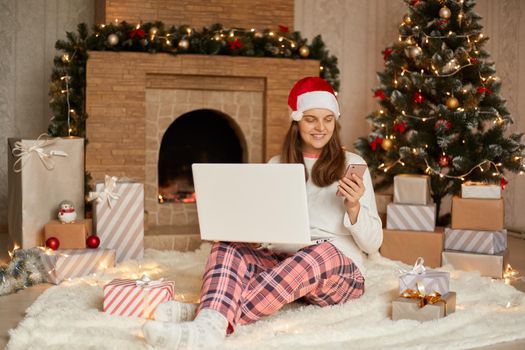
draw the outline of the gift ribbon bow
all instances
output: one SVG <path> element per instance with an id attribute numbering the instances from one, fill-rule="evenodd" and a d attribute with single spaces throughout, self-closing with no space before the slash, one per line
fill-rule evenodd
<path id="1" fill-rule="evenodd" d="M 60 138 L 48 138 L 48 134 L 41 134 L 33 143 L 30 147 L 27 147 L 20 141 L 15 142 L 15 146 L 12 150 L 13 155 L 18 158 L 13 165 L 13 170 L 17 173 L 22 171 L 22 169 L 26 163 L 29 156 L 33 153 L 37 155 L 47 170 L 52 170 L 56 167 L 52 157 L 55 156 L 67 157 L 68 155 L 66 152 L 58 150 L 51 150 L 47 152 L 43 149 L 55 143 Z"/>
<path id="2" fill-rule="evenodd" d="M 446 301 L 441 298 L 441 294 L 439 292 L 435 291 L 427 295 L 426 293 L 424 285 L 418 282 L 417 284 L 417 292 L 411 289 L 407 289 L 401 293 L 401 297 L 410 299 L 414 299 L 418 300 L 418 304 L 419 308 L 421 308 L 428 304 L 435 304 L 439 302 L 443 302 L 445 306 L 444 312 L 444 316 L 448 315 L 447 314 L 447 307 Z"/>
<path id="3" fill-rule="evenodd" d="M 416 275 L 420 275 L 425 273 L 426 269 L 424 266 L 424 260 L 422 257 L 418 257 L 412 269 L 410 270 L 400 270 L 400 273 L 404 274 L 408 273 L 409 274 Z"/>
<path id="4" fill-rule="evenodd" d="M 90 192 L 87 200 L 90 201 L 96 200 L 99 203 L 105 201 L 107 201 L 109 208 L 112 208 L 112 199 L 117 200 L 121 197 L 116 192 L 116 188 L 118 177 L 105 175 L 104 190 L 99 192 Z"/>
<path id="5" fill-rule="evenodd" d="M 143 274 L 141 278 L 135 281 L 135 284 L 142 287 L 153 286 L 161 284 L 163 281 L 164 283 L 164 278 L 163 278 L 156 280 L 151 280 L 151 279 L 147 274 Z"/>

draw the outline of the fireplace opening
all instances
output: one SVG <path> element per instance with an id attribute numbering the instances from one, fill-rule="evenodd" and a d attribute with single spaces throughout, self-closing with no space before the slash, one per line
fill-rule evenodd
<path id="1" fill-rule="evenodd" d="M 196 163 L 243 163 L 247 158 L 245 154 L 246 144 L 241 131 L 237 124 L 227 115 L 218 111 L 207 109 L 201 109 L 184 114 L 175 120 L 168 128 L 163 136 L 159 153 L 158 169 L 159 189 L 158 199 L 160 203 L 171 202 L 194 202 L 195 198 L 191 164 Z"/>

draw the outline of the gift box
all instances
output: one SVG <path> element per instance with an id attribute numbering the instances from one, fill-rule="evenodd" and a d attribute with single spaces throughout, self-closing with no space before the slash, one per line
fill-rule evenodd
<path id="1" fill-rule="evenodd" d="M 75 137 L 55 138 L 49 138 L 42 136 L 37 139 L 28 139 L 12 138 L 8 139 L 8 229 L 11 240 L 21 248 L 30 248 L 44 245 L 44 225 L 56 217 L 59 203 L 65 200 L 71 201 L 75 207 L 78 219 L 83 219 L 84 212 L 84 139 Z"/>
<path id="2" fill-rule="evenodd" d="M 54 237 L 58 239 L 60 243 L 59 249 L 81 249 L 86 248 L 86 239 L 88 235 L 88 226 L 91 225 L 85 222 L 88 220 L 78 220 L 74 223 L 65 224 L 57 220 L 52 220 L 45 225 L 44 230 L 44 239 L 46 240 L 51 237 Z"/>
<path id="3" fill-rule="evenodd" d="M 466 271 L 478 271 L 483 276 L 498 278 L 503 278 L 508 261 L 509 250 L 508 248 L 504 251 L 493 255 L 464 252 L 454 251 L 443 251 L 442 256 L 443 265 L 451 264 L 454 269 Z"/>
<path id="4" fill-rule="evenodd" d="M 427 175 L 402 174 L 394 176 L 394 203 L 403 204 L 426 205 L 431 204 L 430 187 L 430 177 Z"/>
<path id="5" fill-rule="evenodd" d="M 412 270 L 403 271 L 399 277 L 399 292 L 402 293 L 407 290 L 413 290 L 417 291 L 423 286 L 426 293 L 438 293 L 443 296 L 449 292 L 449 286 L 450 276 L 449 272 L 427 269 L 423 266 L 424 260 L 421 256 L 416 261 L 416 262 Z"/>
<path id="6" fill-rule="evenodd" d="M 504 203 L 502 199 L 467 199 L 456 196 L 452 200 L 452 214 L 451 228 L 456 229 L 478 230 L 491 231 L 499 231 L 504 229 Z"/>
<path id="7" fill-rule="evenodd" d="M 432 303 L 428 303 L 421 307 L 421 300 L 416 298 L 399 297 L 392 302 L 392 320 L 408 319 L 420 321 L 426 321 L 433 320 L 445 317 L 450 314 L 455 312 L 456 306 L 456 292 L 450 292 L 441 296 L 440 296 L 438 300 Z"/>
<path id="8" fill-rule="evenodd" d="M 104 286 L 103 293 L 103 311 L 112 314 L 122 316 L 131 316 L 151 319 L 156 307 L 162 303 L 173 299 L 174 291 L 174 282 L 161 280 L 151 281 L 144 277 L 140 280 L 122 279 L 116 279 Z"/>
<path id="9" fill-rule="evenodd" d="M 443 240 L 444 242 L 443 228 L 437 227 L 434 232 L 420 231 L 404 231 L 383 229 L 383 241 L 380 250 L 381 255 L 390 259 L 400 261 L 410 265 L 419 258 L 417 257 L 422 257 L 427 265 L 431 267 L 441 267 L 441 253 L 443 250 Z"/>
<path id="10" fill-rule="evenodd" d="M 458 229 L 445 228 L 445 241 L 444 248 L 447 250 L 451 250 L 489 254 L 495 254 L 505 250 L 507 247 L 507 230 L 495 231 L 460 230 Z"/>
<path id="11" fill-rule="evenodd" d="M 48 273 L 47 279 L 51 283 L 58 284 L 64 280 L 72 278 L 85 276 L 115 265 L 115 250 L 109 249 L 70 249 L 53 251 L 49 249 L 39 249 L 42 262 L 44 267 Z"/>
<path id="12" fill-rule="evenodd" d="M 117 262 L 119 262 L 129 259 L 137 259 L 143 257 L 144 245 L 144 188 L 143 183 L 122 181 L 117 181 L 117 177 L 112 177 L 106 176 L 105 183 L 96 183 L 96 192 L 90 193 L 90 199 L 95 200 L 94 205 L 94 217 L 93 219 L 96 233 L 100 240 L 100 247 L 105 248 L 115 249 Z"/>
<path id="13" fill-rule="evenodd" d="M 492 185 L 476 182 L 467 182 L 462 184 L 461 191 L 462 189 L 461 196 L 463 198 L 492 199 L 501 199 L 501 186 L 497 185 Z"/>
<path id="14" fill-rule="evenodd" d="M 436 209 L 435 204 L 423 205 L 415 205 L 391 203 L 387 207 L 387 229 L 394 230 L 430 231 L 435 231 Z"/>

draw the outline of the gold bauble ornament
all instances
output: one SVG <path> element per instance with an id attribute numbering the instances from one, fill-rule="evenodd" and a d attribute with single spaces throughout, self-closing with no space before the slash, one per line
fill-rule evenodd
<path id="1" fill-rule="evenodd" d="M 187 50 L 189 47 L 189 41 L 185 39 L 181 39 L 178 44 L 178 48 L 182 50 Z"/>
<path id="2" fill-rule="evenodd" d="M 306 46 L 301 46 L 299 49 L 299 53 L 301 57 L 305 58 L 309 56 L 310 52 L 309 48 Z"/>
<path id="3" fill-rule="evenodd" d="M 382 141 L 381 146 L 385 151 L 389 151 L 393 146 L 393 141 L 390 139 L 386 139 L 386 138 Z"/>
<path id="4" fill-rule="evenodd" d="M 107 41 L 109 45 L 114 46 L 118 44 L 119 40 L 119 36 L 113 33 L 108 36 Z"/>
<path id="5" fill-rule="evenodd" d="M 448 109 L 454 110 L 459 107 L 459 103 L 458 99 L 453 96 L 450 96 L 446 101 L 446 105 Z"/>
<path id="6" fill-rule="evenodd" d="M 413 22 L 412 21 L 411 17 L 407 14 L 405 14 L 403 18 L 403 22 L 407 25 L 409 25 Z"/>
<path id="7" fill-rule="evenodd" d="M 443 19 L 449 19 L 451 16 L 451 10 L 446 6 L 445 6 L 441 8 L 439 12 L 439 16 Z"/>
<path id="8" fill-rule="evenodd" d="M 158 28 L 153 26 L 153 27 L 150 28 L 149 32 L 150 36 L 155 36 L 157 34 L 158 30 Z"/>

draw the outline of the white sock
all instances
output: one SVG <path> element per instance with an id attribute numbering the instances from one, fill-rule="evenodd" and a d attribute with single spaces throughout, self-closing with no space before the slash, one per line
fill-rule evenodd
<path id="1" fill-rule="evenodd" d="M 186 303 L 173 300 L 172 301 L 168 301 L 161 304 L 157 307 L 154 313 L 154 319 L 158 321 L 179 323 L 182 322 L 192 321 L 194 319 L 197 306 L 196 304 Z"/>
<path id="2" fill-rule="evenodd" d="M 159 348 L 182 349 L 208 349 L 220 346 L 225 339 L 228 322 L 224 316 L 215 310 L 207 309 L 202 309 L 193 322 L 173 323 L 154 321 L 150 321 L 146 322 L 142 329 L 146 340 L 149 344 Z"/>

